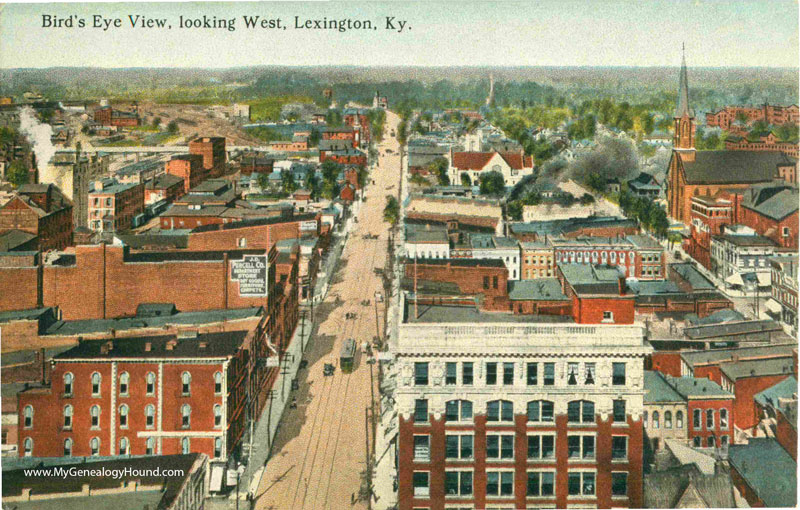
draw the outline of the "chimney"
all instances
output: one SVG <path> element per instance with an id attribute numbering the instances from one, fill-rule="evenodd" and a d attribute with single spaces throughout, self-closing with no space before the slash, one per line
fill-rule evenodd
<path id="1" fill-rule="evenodd" d="M 104 188 L 104 184 L 102 180 L 97 180 L 95 181 L 94 182 L 94 191 L 102 191 Z"/>
<path id="2" fill-rule="evenodd" d="M 166 350 L 170 351 L 174 350 L 175 346 L 177 345 L 177 341 L 176 339 L 172 339 L 168 341 L 167 340 L 166 347 L 165 345 Z"/>
<path id="3" fill-rule="evenodd" d="M 109 352 L 113 350 L 113 342 L 111 341 L 107 341 L 101 346 L 100 353 L 104 355 L 109 353 Z"/>
<path id="4" fill-rule="evenodd" d="M 152 343 L 150 342 L 146 342 L 145 345 L 145 349 L 144 347 L 145 352 L 151 352 L 152 348 Z"/>

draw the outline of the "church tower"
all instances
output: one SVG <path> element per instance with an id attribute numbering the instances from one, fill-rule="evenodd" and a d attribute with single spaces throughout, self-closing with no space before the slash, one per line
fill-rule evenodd
<path id="1" fill-rule="evenodd" d="M 684 53 L 682 59 L 679 81 L 679 86 L 676 110 L 674 116 L 674 126 L 673 147 L 675 151 L 680 153 L 682 161 L 695 161 L 695 126 L 694 122 L 695 118 L 694 112 L 689 105 L 689 98 L 688 79 L 684 48 Z"/>

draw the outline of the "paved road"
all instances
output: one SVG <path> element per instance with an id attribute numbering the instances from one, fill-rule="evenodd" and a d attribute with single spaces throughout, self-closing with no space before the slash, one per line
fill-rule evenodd
<path id="1" fill-rule="evenodd" d="M 366 508 L 366 501 L 357 501 L 351 506 L 351 497 L 358 495 L 366 465 L 367 424 L 365 414 L 371 400 L 371 374 L 366 355 L 359 353 L 356 358 L 356 369 L 350 374 L 342 373 L 338 360 L 340 349 L 346 339 L 354 338 L 359 345 L 364 341 L 371 341 L 376 334 L 376 314 L 374 292 L 383 291 L 381 278 L 373 271 L 386 265 L 388 226 L 382 219 L 385 195 L 396 191 L 400 161 L 397 141 L 387 135 L 400 123 L 397 116 L 387 111 L 386 141 L 380 146 L 379 167 L 370 175 L 376 181 L 366 189 L 367 202 L 362 204 L 357 223 L 344 250 L 339 272 L 333 279 L 326 300 L 315 308 L 314 314 L 318 327 L 304 355 L 309 363 L 307 369 L 299 373 L 300 389 L 294 392 L 298 401 L 297 409 L 288 409 L 283 417 L 275 441 L 275 448 L 256 494 L 255 508 L 280 510 Z M 322 373 L 324 363 L 332 363 L 338 366 L 333 377 L 324 377 Z M 384 302 L 379 305 L 378 315 L 383 330 Z M 377 366 L 373 365 L 375 392 L 377 398 Z M 362 239 L 365 234 L 378 234 L 378 239 Z M 346 319 L 346 313 L 356 313 L 356 319 Z M 362 306 L 361 301 L 369 299 L 371 306 Z M 385 148 L 391 149 L 394 153 L 386 155 Z"/>

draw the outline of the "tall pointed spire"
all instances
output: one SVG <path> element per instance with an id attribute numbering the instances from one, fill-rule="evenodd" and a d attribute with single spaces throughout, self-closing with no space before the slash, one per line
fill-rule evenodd
<path id="1" fill-rule="evenodd" d="M 685 55 L 685 44 L 682 45 L 682 61 L 679 80 L 679 87 L 676 111 L 674 117 L 679 118 L 686 116 L 694 119 L 694 111 L 689 107 L 689 102 L 688 76 Z"/>

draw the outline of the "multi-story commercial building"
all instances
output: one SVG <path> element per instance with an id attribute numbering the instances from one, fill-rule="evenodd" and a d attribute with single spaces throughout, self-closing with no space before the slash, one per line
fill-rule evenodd
<path id="1" fill-rule="evenodd" d="M 407 258 L 412 259 L 418 258 L 425 259 L 446 259 L 450 257 L 450 245 L 447 230 L 443 226 L 426 224 L 422 225 L 406 224 L 405 250 Z"/>
<path id="2" fill-rule="evenodd" d="M 751 228 L 740 225 L 732 225 L 725 229 L 723 234 L 711 238 L 711 270 L 731 288 L 747 291 L 749 287 L 752 291 L 754 285 L 765 289 L 769 286 L 770 274 L 768 259 L 774 255 L 776 250 L 776 245 L 771 239 L 758 235 Z"/>
<path id="3" fill-rule="evenodd" d="M 223 176 L 225 174 L 226 160 L 226 142 L 224 137 L 201 137 L 189 142 L 189 151 L 191 155 L 200 155 L 202 158 L 202 165 L 207 177 L 214 178 Z M 193 183 L 190 187 L 194 187 Z"/>
<path id="4" fill-rule="evenodd" d="M 797 105 L 781 106 L 783 105 L 770 105 L 766 102 L 764 105 L 754 106 L 727 106 L 719 111 L 706 113 L 706 125 L 709 127 L 718 127 L 724 130 L 729 130 L 734 122 L 739 118 L 743 117 L 747 124 L 757 121 L 764 121 L 768 124 L 780 125 L 789 122 L 796 123 L 800 123 L 800 112 Z"/>
<path id="5" fill-rule="evenodd" d="M 88 226 L 88 195 L 92 181 L 106 175 L 108 170 L 108 156 L 86 155 L 79 153 L 75 155 L 56 155 L 40 172 L 39 182 L 43 184 L 54 184 L 60 189 L 66 198 L 73 202 L 73 224 L 75 228 Z"/>
<path id="6" fill-rule="evenodd" d="M 466 309 L 432 307 L 418 319 L 407 319 L 400 327 L 396 356 L 398 383 L 395 395 L 399 412 L 398 461 L 399 509 L 421 508 L 513 508 L 587 506 L 603 508 L 642 506 L 642 420 L 644 387 L 643 358 L 649 351 L 640 326 L 578 325 L 533 317 L 527 320 L 512 315 L 506 323 L 494 313 L 490 325 L 482 314 Z"/>
<path id="7" fill-rule="evenodd" d="M 791 255 L 777 256 L 769 259 L 771 274 L 771 299 L 765 305 L 769 311 L 777 315 L 780 321 L 787 326 L 789 332 L 796 337 L 798 329 L 798 255 Z"/>
<path id="8" fill-rule="evenodd" d="M 554 274 L 555 261 L 553 248 L 543 242 L 520 242 L 521 254 L 521 258 L 520 279 L 526 280 L 542 278 L 552 278 Z"/>
<path id="9" fill-rule="evenodd" d="M 114 109 L 110 106 L 105 106 L 94 111 L 94 121 L 103 126 L 112 126 L 125 127 L 140 126 L 141 120 L 138 114 L 138 108 L 134 107 L 131 111 L 118 110 Z"/>
<path id="10" fill-rule="evenodd" d="M 779 182 L 751 187 L 744 192 L 741 204 L 741 217 L 738 222 L 751 228 L 757 233 L 769 238 L 782 248 L 791 248 L 796 251 L 798 247 L 798 207 L 800 203 L 800 193 L 797 186 Z"/>
<path id="11" fill-rule="evenodd" d="M 93 186 L 89 193 L 89 227 L 93 230 L 99 232 L 119 232 L 129 229 L 133 226 L 135 218 L 144 212 L 144 184 L 131 183 L 127 184 L 120 183 L 114 179 L 102 179 L 94 182 Z"/>
<path id="12" fill-rule="evenodd" d="M 30 236 L 16 236 L 23 238 L 33 236 L 37 239 L 25 243 L 41 250 L 62 250 L 72 243 L 73 223 L 73 205 L 54 184 L 24 184 L 19 187 L 17 194 L 0 207 L 0 238 L 9 233 L 24 232 Z M 5 249 L 15 249 L 11 245 Z"/>
<path id="13" fill-rule="evenodd" d="M 519 242 L 513 238 L 494 236 L 486 234 L 471 234 L 468 239 L 469 243 L 467 247 L 471 254 L 471 258 L 478 259 L 493 259 L 502 260 L 505 265 L 508 269 L 508 280 L 520 280 L 520 251 Z"/>
<path id="14" fill-rule="evenodd" d="M 184 187 L 184 192 L 188 193 L 190 189 L 200 184 L 208 177 L 208 173 L 203 166 L 203 156 L 196 154 L 185 154 L 173 156 L 166 164 L 166 173 L 183 179 Z"/>
<path id="15" fill-rule="evenodd" d="M 605 237 L 553 238 L 549 240 L 553 248 L 556 264 L 599 264 L 619 267 L 626 276 L 644 280 L 661 280 L 666 278 L 666 265 L 663 247 L 654 239 L 647 235 L 630 235 L 616 238 Z"/>

